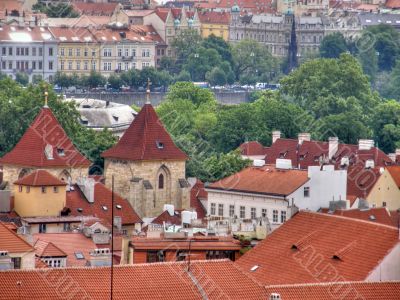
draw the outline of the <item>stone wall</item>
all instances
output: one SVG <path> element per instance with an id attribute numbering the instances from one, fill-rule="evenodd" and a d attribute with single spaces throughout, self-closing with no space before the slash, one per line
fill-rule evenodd
<path id="1" fill-rule="evenodd" d="M 114 102 L 128 105 L 132 105 L 134 104 L 141 107 L 145 104 L 146 100 L 146 94 L 142 92 L 130 92 L 109 93 L 90 92 L 86 93 L 66 93 L 67 98 L 91 98 Z M 242 91 L 244 92 L 214 92 L 216 98 L 219 103 L 228 105 L 239 104 L 245 102 L 249 102 L 249 92 Z M 165 98 L 166 94 L 165 92 L 151 92 L 151 99 L 152 105 L 156 106 L 160 104 Z"/>
<path id="2" fill-rule="evenodd" d="M 128 199 L 130 203 L 137 213 L 143 217 L 158 216 L 163 210 L 164 204 L 173 204 L 178 208 L 189 208 L 189 192 L 187 188 L 181 189 L 179 185 L 179 179 L 185 179 L 185 161 L 125 161 L 110 159 L 105 159 L 104 173 L 106 180 L 106 187 L 111 188 L 112 183 L 111 179 L 114 174 L 114 190 L 123 197 Z M 158 188 L 158 177 L 162 168 L 167 173 L 163 190 Z"/>
<path id="3" fill-rule="evenodd" d="M 3 164 L 3 181 L 8 181 L 8 188 L 13 192 L 13 183 L 19 179 L 19 176 L 24 169 L 26 170 L 28 174 L 38 169 L 44 169 L 50 173 L 54 176 L 60 179 L 65 177 L 65 171 L 70 175 L 73 183 L 75 183 L 78 177 L 83 176 L 88 176 L 88 167 L 80 167 L 69 169 L 60 167 L 44 168 L 24 167 L 13 165 Z"/>

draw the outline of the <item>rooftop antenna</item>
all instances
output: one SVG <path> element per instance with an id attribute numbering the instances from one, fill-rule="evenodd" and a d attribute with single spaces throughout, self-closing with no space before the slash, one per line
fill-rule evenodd
<path id="1" fill-rule="evenodd" d="M 148 77 L 147 83 L 146 98 L 146 104 L 151 104 L 150 99 L 150 87 L 151 83 L 149 78 Z"/>
<path id="2" fill-rule="evenodd" d="M 45 91 L 44 93 L 45 99 L 45 103 L 44 107 L 47 108 L 48 108 L 48 86 L 46 83 L 45 87 Z"/>

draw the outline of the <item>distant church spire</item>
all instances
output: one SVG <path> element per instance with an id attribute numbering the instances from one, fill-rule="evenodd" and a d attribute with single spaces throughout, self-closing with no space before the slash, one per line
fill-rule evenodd
<path id="1" fill-rule="evenodd" d="M 298 52 L 297 45 L 296 30 L 295 17 L 292 13 L 286 17 L 290 17 L 292 19 L 291 34 L 289 43 L 288 54 L 288 58 L 287 73 L 289 73 L 295 68 L 298 66 L 298 61 L 297 56 Z"/>
<path id="2" fill-rule="evenodd" d="M 150 99 L 150 87 L 151 83 L 149 77 L 147 83 L 146 98 L 146 104 L 151 104 Z"/>

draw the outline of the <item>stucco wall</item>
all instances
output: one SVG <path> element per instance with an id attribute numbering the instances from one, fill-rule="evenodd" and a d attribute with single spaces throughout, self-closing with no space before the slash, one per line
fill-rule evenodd
<path id="1" fill-rule="evenodd" d="M 366 279 L 366 281 L 381 281 L 400 280 L 400 241 L 386 256 L 379 264 L 369 275 Z"/>
<path id="2" fill-rule="evenodd" d="M 368 201 L 371 206 L 375 205 L 377 207 L 382 207 L 384 202 L 386 202 L 386 207 L 390 210 L 396 210 L 400 208 L 400 190 L 394 181 L 387 169 L 383 173 L 379 178 L 370 192 L 367 198 Z"/>

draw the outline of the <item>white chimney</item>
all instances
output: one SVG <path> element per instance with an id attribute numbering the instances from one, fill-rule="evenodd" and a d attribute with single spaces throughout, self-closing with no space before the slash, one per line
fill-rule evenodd
<path id="1" fill-rule="evenodd" d="M 396 156 L 400 156 L 400 148 L 397 148 L 395 152 L 396 154 Z"/>
<path id="2" fill-rule="evenodd" d="M 281 131 L 276 130 L 278 131 L 272 131 L 272 143 L 275 143 L 277 139 L 280 139 L 281 137 Z"/>
<path id="3" fill-rule="evenodd" d="M 368 150 L 372 149 L 373 146 L 374 148 L 374 141 L 369 139 L 360 139 L 359 142 L 359 150 Z"/>
<path id="4" fill-rule="evenodd" d="M 374 168 L 375 164 L 374 165 L 374 160 L 372 159 L 368 159 L 367 161 L 366 159 L 365 166 L 366 169 L 370 168 Z"/>
<path id="5" fill-rule="evenodd" d="M 396 153 L 389 153 L 388 156 L 393 162 L 396 162 L 396 155 L 397 157 Z"/>
<path id="6" fill-rule="evenodd" d="M 170 204 L 164 204 L 163 211 L 168 211 L 168 212 L 170 216 L 174 216 L 175 212 L 174 207 L 174 205 Z"/>
<path id="7" fill-rule="evenodd" d="M 329 143 L 328 158 L 331 159 L 333 159 L 332 158 L 338 150 L 338 148 L 339 142 L 338 137 L 329 137 Z"/>
<path id="8" fill-rule="evenodd" d="M 299 133 L 298 136 L 298 143 L 301 144 L 304 142 L 302 141 L 310 141 L 311 139 L 311 134 L 309 133 Z"/>
<path id="9" fill-rule="evenodd" d="M 79 187 L 89 203 L 94 203 L 94 190 L 96 182 L 95 181 L 93 178 L 84 177 L 80 177 L 77 179 L 77 183 Z"/>

